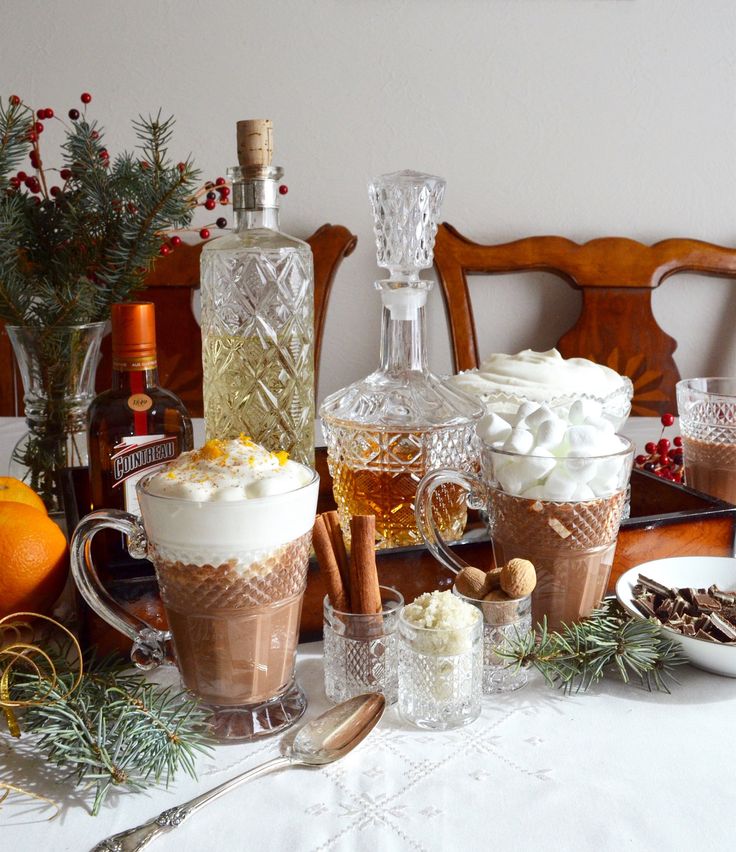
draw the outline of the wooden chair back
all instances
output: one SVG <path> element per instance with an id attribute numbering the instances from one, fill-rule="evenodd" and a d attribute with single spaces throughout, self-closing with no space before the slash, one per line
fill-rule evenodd
<path id="1" fill-rule="evenodd" d="M 139 298 L 155 302 L 157 318 L 157 340 L 159 375 L 162 386 L 179 394 L 193 417 L 203 416 L 201 341 L 200 328 L 193 311 L 194 294 L 199 287 L 199 261 L 203 243 L 192 245 L 183 244 L 168 256 L 160 258 L 146 281 L 146 288 L 138 294 Z M 308 238 L 314 257 L 315 285 L 315 371 L 318 378 L 323 334 L 329 296 L 336 273 L 343 259 L 353 252 L 358 239 L 344 226 L 325 224 Z M 3 328 L 0 346 L 0 416 L 22 415 L 22 387 L 16 370 L 9 340 Z M 109 335 L 103 342 L 101 363 L 97 373 L 97 389 L 101 390 L 111 386 L 111 350 Z"/>
<path id="2" fill-rule="evenodd" d="M 534 270 L 550 272 L 582 292 L 582 308 L 576 323 L 559 340 L 557 345 L 564 357 L 584 357 L 610 367 L 630 377 L 634 385 L 632 415 L 656 416 L 675 407 L 675 384 L 681 378 L 672 356 L 678 343 L 657 324 L 652 311 L 651 292 L 670 276 L 684 271 L 736 279 L 736 250 L 692 239 L 668 239 L 649 246 L 630 239 L 607 237 L 580 244 L 558 236 L 537 236 L 497 245 L 483 245 L 471 241 L 445 222 L 438 229 L 434 257 L 448 317 L 455 370 L 476 368 L 480 362 L 477 331 L 468 286 L 468 274 L 502 274 Z"/>

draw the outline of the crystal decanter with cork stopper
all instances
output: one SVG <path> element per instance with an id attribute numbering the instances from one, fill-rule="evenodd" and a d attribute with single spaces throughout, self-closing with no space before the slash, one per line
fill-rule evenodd
<path id="1" fill-rule="evenodd" d="M 272 451 L 286 450 L 292 459 L 314 466 L 314 290 L 312 253 L 308 244 L 279 231 L 279 182 L 284 170 L 272 164 L 272 122 L 260 119 L 237 122 L 237 135 L 239 166 L 228 170 L 233 183 L 234 227 L 232 233 L 206 243 L 201 254 L 201 280 L 204 412 L 207 438 L 233 439 L 243 433 Z"/>
<path id="2" fill-rule="evenodd" d="M 419 278 L 420 270 L 431 267 L 440 207 L 446 183 L 441 178 L 407 170 L 376 178 L 369 186 L 379 266 L 389 268 L 389 279 L 375 282 L 383 303 L 379 368 L 367 377 L 327 397 L 320 410 L 328 449 L 328 460 L 343 533 L 349 537 L 349 522 L 352 515 L 376 515 L 377 548 L 422 544 L 415 520 L 416 487 L 425 473 L 438 467 L 470 471 L 476 462 L 475 424 L 484 413 L 480 404 L 429 372 L 425 334 L 425 307 L 431 283 Z M 457 486 L 439 487 L 435 495 L 434 512 L 437 526 L 450 540 L 460 538 L 466 521 L 465 495 Z"/>

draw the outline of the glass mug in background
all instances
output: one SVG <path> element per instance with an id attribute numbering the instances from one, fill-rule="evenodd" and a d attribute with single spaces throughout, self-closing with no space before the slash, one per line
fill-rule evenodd
<path id="1" fill-rule="evenodd" d="M 676 388 L 681 433 L 683 440 L 683 455 L 686 486 L 736 504 L 736 378 L 696 378 L 679 381 Z"/>
<path id="2" fill-rule="evenodd" d="M 626 502 L 634 449 L 630 441 L 620 436 L 623 446 L 618 452 L 599 455 L 558 457 L 525 455 L 494 448 L 481 441 L 481 475 L 477 476 L 449 470 L 437 470 L 426 475 L 419 484 L 416 505 L 418 527 L 431 553 L 454 573 L 468 565 L 449 549 L 439 533 L 433 517 L 432 498 L 435 490 L 443 484 L 457 483 L 468 492 L 468 506 L 486 512 L 496 565 L 503 565 L 513 558 L 529 559 L 537 571 L 537 585 L 532 595 L 533 622 L 538 623 L 546 616 L 550 629 L 558 629 L 562 623 L 571 623 L 590 614 L 605 594 L 613 559 L 618 532 Z M 547 477 L 554 468 L 581 479 L 594 473 L 596 488 L 590 499 L 553 500 L 518 496 L 518 490 L 527 490 L 519 483 L 532 480 L 543 470 Z"/>
<path id="3" fill-rule="evenodd" d="M 152 494 L 146 486 L 155 473 L 141 479 L 136 487 L 142 518 L 117 510 L 94 511 L 77 525 L 71 544 L 71 566 L 74 579 L 87 604 L 103 619 L 133 641 L 132 660 L 141 668 L 154 668 L 164 659 L 166 641 L 171 639 L 184 686 L 212 709 L 214 734 L 223 739 L 250 739 L 283 730 L 297 720 L 306 708 L 306 699 L 293 674 L 319 483 L 318 475 L 312 470 L 310 480 L 298 489 L 271 496 L 231 501 L 197 501 Z M 148 557 L 154 565 L 171 632 L 157 630 L 124 609 L 103 590 L 90 557 L 90 539 L 101 529 L 113 528 L 128 536 L 128 550 L 134 558 Z"/>

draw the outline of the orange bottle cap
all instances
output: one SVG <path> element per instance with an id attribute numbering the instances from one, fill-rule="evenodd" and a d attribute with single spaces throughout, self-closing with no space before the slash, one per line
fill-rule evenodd
<path id="1" fill-rule="evenodd" d="M 114 303 L 111 308 L 112 330 L 112 351 L 114 368 L 126 367 L 128 369 L 149 369 L 156 366 L 155 306 L 152 302 Z"/>

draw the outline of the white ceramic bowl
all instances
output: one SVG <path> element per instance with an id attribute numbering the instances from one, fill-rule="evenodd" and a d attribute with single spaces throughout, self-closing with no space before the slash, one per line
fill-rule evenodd
<path id="1" fill-rule="evenodd" d="M 633 588 L 640 573 L 667 586 L 705 588 L 714 583 L 724 590 L 736 589 L 736 559 L 724 557 L 691 556 L 660 559 L 644 563 L 629 570 L 620 577 L 616 585 L 616 595 L 620 603 L 627 612 L 638 618 L 644 617 L 633 603 Z M 736 678 L 736 645 L 724 645 L 683 635 L 669 628 L 661 626 L 663 633 L 678 642 L 690 663 L 702 669 L 720 675 Z"/>

